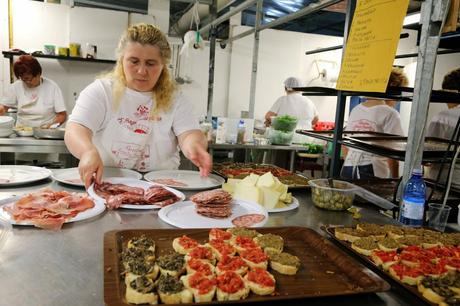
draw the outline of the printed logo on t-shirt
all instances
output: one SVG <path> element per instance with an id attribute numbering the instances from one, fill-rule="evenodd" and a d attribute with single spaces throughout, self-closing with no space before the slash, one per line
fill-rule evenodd
<path id="1" fill-rule="evenodd" d="M 150 126 L 149 121 L 144 119 L 145 120 L 137 120 L 125 117 L 121 117 L 117 119 L 118 123 L 125 128 L 135 133 L 140 134 L 149 134 L 151 129 Z"/>
<path id="2" fill-rule="evenodd" d="M 359 119 L 361 120 L 352 121 L 348 127 L 347 126 L 347 130 L 356 131 L 376 131 L 377 129 L 377 123 L 366 119 Z"/>

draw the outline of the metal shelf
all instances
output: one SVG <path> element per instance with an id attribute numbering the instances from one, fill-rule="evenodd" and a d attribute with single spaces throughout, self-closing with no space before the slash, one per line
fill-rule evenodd
<path id="1" fill-rule="evenodd" d="M 80 57 L 60 56 L 55 55 L 33 54 L 32 54 L 34 57 L 39 58 L 44 58 L 60 60 L 84 62 L 99 63 L 113 64 L 117 62 L 115 60 L 101 59 L 84 58 Z M 29 54 L 24 52 L 2 51 L 3 56 L 6 58 L 10 59 L 10 61 L 12 61 L 14 56 L 18 56 L 22 55 L 27 54 Z"/>

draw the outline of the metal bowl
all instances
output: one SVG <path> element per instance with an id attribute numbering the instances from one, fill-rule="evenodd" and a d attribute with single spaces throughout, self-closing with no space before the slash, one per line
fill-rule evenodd
<path id="1" fill-rule="evenodd" d="M 34 127 L 33 130 L 34 136 L 35 138 L 46 139 L 64 139 L 65 129 L 66 128 L 57 128 L 49 129 Z"/>

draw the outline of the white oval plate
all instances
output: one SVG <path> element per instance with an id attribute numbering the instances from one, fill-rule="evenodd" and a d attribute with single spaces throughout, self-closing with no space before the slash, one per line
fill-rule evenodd
<path id="1" fill-rule="evenodd" d="M 114 184 L 122 184 L 133 187 L 139 187 L 145 190 L 152 186 L 157 185 L 161 186 L 173 193 L 181 199 L 178 201 L 182 201 L 185 199 L 185 195 L 181 192 L 172 188 L 162 185 L 140 180 L 136 179 L 128 178 L 113 177 L 109 178 L 105 178 L 103 182 L 108 182 Z M 119 207 L 129 209 L 158 209 L 162 207 L 158 205 L 141 205 L 127 204 L 123 204 Z M 94 199 L 101 201 L 105 204 L 107 202 L 103 198 L 97 195 L 94 190 L 94 184 L 92 184 L 87 191 L 90 196 Z"/>
<path id="2" fill-rule="evenodd" d="M 239 216 L 249 214 L 261 214 L 265 216 L 264 220 L 250 227 L 262 227 L 268 220 L 268 213 L 262 206 L 256 203 L 252 202 L 234 199 L 232 201 L 232 214 L 230 217 L 222 219 L 217 219 L 203 216 L 196 213 L 195 206 L 192 201 L 186 201 L 177 203 L 164 207 L 158 211 L 158 215 L 160 219 L 169 224 L 181 228 L 223 228 L 234 227 L 232 220 Z"/>
<path id="3" fill-rule="evenodd" d="M 64 222 L 65 223 L 75 222 L 85 220 L 96 216 L 100 214 L 105 211 L 105 206 L 104 202 L 98 201 L 100 200 L 93 199 L 95 205 L 93 208 L 89 209 L 77 214 L 77 215 Z M 16 225 L 33 226 L 33 223 L 26 221 L 21 221 L 17 222 L 5 211 L 4 211 L 3 207 L 0 207 L 0 217 L 3 217 L 9 221 L 12 225 Z M 5 204 L 8 205 L 13 205 L 13 203 L 9 204 Z"/>
<path id="4" fill-rule="evenodd" d="M 224 182 L 225 184 L 225 179 L 215 174 L 211 174 L 207 177 L 201 177 L 199 171 L 183 170 L 161 170 L 150 172 L 144 175 L 144 179 L 151 182 L 163 185 L 181 190 L 202 190 L 216 188 L 220 187 Z M 182 183 L 187 185 L 185 186 L 176 186 L 176 185 L 158 182 L 154 181 L 157 179 L 172 179 Z"/>
<path id="5" fill-rule="evenodd" d="M 74 168 L 60 169 L 53 170 L 52 178 L 57 181 L 64 184 L 80 187 L 84 187 L 84 185 L 80 178 L 78 168 Z M 111 167 L 104 167 L 103 176 L 104 179 L 108 177 L 121 177 L 138 179 L 142 179 L 142 174 L 136 171 L 128 169 Z"/>
<path id="6" fill-rule="evenodd" d="M 287 207 L 283 208 L 277 208 L 266 210 L 270 213 L 272 213 L 283 212 L 293 210 L 299 207 L 299 201 L 294 197 L 292 197 L 292 202 L 289 204 L 287 204 Z"/>
<path id="7" fill-rule="evenodd" d="M 52 172 L 48 169 L 34 166 L 16 165 L 0 165 L 0 186 L 11 186 L 29 183 L 45 179 L 51 176 Z"/>

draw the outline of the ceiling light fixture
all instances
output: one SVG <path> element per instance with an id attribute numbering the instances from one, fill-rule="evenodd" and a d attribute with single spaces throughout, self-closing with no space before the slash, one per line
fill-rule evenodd
<path id="1" fill-rule="evenodd" d="M 403 26 L 410 25 L 419 23 L 420 19 L 420 13 L 414 13 L 416 14 L 409 15 L 404 18 Z"/>

